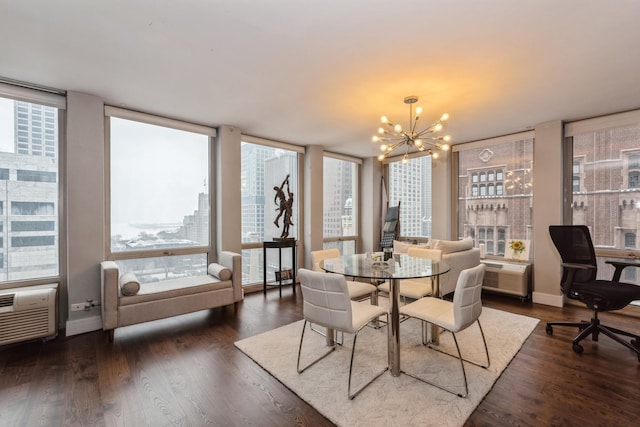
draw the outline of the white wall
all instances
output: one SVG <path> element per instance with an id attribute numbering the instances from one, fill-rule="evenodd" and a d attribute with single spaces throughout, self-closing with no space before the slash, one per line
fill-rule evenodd
<path id="1" fill-rule="evenodd" d="M 303 258 L 305 261 L 305 268 L 311 269 L 311 259 L 309 255 L 311 251 L 319 250 L 323 249 L 323 177 L 324 151 L 322 147 L 318 146 L 307 146 L 305 151 L 303 181 L 304 179 L 304 238 L 303 247 L 299 247 L 298 251 L 304 250 Z"/>
<path id="2" fill-rule="evenodd" d="M 66 151 L 65 166 L 67 233 L 66 271 L 68 299 L 63 298 L 62 323 L 66 320 L 67 336 L 101 328 L 100 310 L 73 312 L 66 316 L 71 304 L 91 299 L 100 300 L 99 263 L 104 260 L 106 247 L 105 232 L 106 217 L 105 206 L 106 195 L 104 107 L 103 100 L 95 96 L 69 91 L 67 100 Z M 561 306 L 559 260 L 548 237 L 548 225 L 562 223 L 562 122 L 556 121 L 537 126 L 534 154 L 534 302 Z M 241 130 L 232 126 L 220 126 L 214 156 L 216 160 L 215 197 L 218 208 L 215 216 L 217 248 L 239 252 L 241 248 L 241 192 L 239 175 Z M 307 146 L 304 161 L 304 249 L 304 254 L 323 247 L 322 183 L 323 149 L 318 146 Z M 376 158 L 370 158 L 363 161 L 361 191 L 361 223 L 362 251 L 378 248 L 380 228 L 380 191 L 381 167 Z M 434 238 L 451 238 L 451 164 L 449 154 L 445 154 L 433 163 L 433 221 Z"/>
<path id="3" fill-rule="evenodd" d="M 563 125 L 560 120 L 541 124 L 535 127 L 533 181 L 534 185 L 533 204 L 533 257 L 534 261 L 533 270 L 533 302 L 561 307 L 563 303 L 560 287 L 561 273 L 561 260 L 550 238 L 548 230 L 549 225 L 562 224 L 563 218 Z"/>
<path id="4" fill-rule="evenodd" d="M 104 105 L 103 100 L 95 96 L 74 92 L 67 92 L 66 153 L 65 160 L 66 206 L 67 228 L 67 251 L 66 255 L 67 293 L 68 297 L 66 308 L 69 313 L 66 329 L 67 336 L 101 328 L 100 307 L 89 311 L 69 312 L 70 304 L 85 302 L 88 298 L 100 302 L 100 287 L 99 264 L 104 258 L 105 244 L 105 158 Z M 61 310 L 61 319 L 65 318 L 64 310 Z"/>
<path id="5" fill-rule="evenodd" d="M 241 217 L 241 181 L 240 177 L 241 151 L 241 134 L 240 129 L 232 126 L 219 126 L 217 133 L 217 140 L 215 146 L 215 169 L 216 177 L 215 186 L 216 204 L 218 208 L 214 215 L 216 227 L 212 232 L 216 233 L 215 239 L 218 251 L 225 250 L 241 253 L 241 235 L 242 228 Z"/>

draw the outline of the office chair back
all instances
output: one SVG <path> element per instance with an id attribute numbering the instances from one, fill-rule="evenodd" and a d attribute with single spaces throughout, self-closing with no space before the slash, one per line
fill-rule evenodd
<path id="1" fill-rule="evenodd" d="M 572 264 L 581 264 L 594 267 L 593 269 L 576 271 L 572 282 L 588 282 L 596 279 L 597 271 L 597 263 L 594 248 L 588 227 L 581 225 L 551 225 L 549 228 L 550 236 L 560 255 L 563 263 Z M 569 286 L 572 284 L 567 282 L 569 270 L 565 268 L 563 270 L 562 282 L 563 290 L 568 296 L 570 289 L 564 289 L 565 285 Z"/>
<path id="2" fill-rule="evenodd" d="M 300 269 L 299 274 L 301 287 L 303 295 L 303 317 L 309 322 L 344 332 L 353 333 L 352 311 L 351 302 L 344 276 L 337 274 L 313 271 L 305 269 Z"/>

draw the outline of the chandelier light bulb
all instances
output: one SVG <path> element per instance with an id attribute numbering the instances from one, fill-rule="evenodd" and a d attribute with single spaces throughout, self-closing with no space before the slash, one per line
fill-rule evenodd
<path id="1" fill-rule="evenodd" d="M 386 144 L 382 144 L 380 147 L 380 150 L 384 152 L 385 151 L 387 151 L 387 146 Z"/>
<path id="2" fill-rule="evenodd" d="M 450 145 L 448 144 L 442 144 L 441 149 L 444 151 L 448 151 L 450 149 Z"/>
<path id="3" fill-rule="evenodd" d="M 449 119 L 449 114 L 447 113 L 445 113 L 441 116 L 440 121 L 445 121 Z"/>
<path id="4" fill-rule="evenodd" d="M 439 156 L 438 152 L 432 152 L 431 155 L 433 159 L 438 159 L 439 157 Z"/>
<path id="5" fill-rule="evenodd" d="M 434 127 L 434 131 L 438 132 L 438 131 L 442 130 L 443 126 L 441 123 L 437 123 Z"/>
<path id="6" fill-rule="evenodd" d="M 419 148 L 423 146 L 423 143 L 421 139 L 416 139 L 414 142 L 415 146 Z"/>
<path id="7" fill-rule="evenodd" d="M 445 135 L 442 139 L 447 142 L 450 142 L 451 140 L 451 136 L 449 135 Z"/>
<path id="8" fill-rule="evenodd" d="M 378 133 L 380 134 L 384 134 L 385 131 L 384 128 L 380 127 L 378 129 Z"/>
<path id="9" fill-rule="evenodd" d="M 405 153 L 404 157 L 403 155 L 402 163 L 405 164 L 408 162 L 408 154 Z"/>
<path id="10" fill-rule="evenodd" d="M 381 123 L 385 124 L 388 123 L 388 118 L 385 116 L 381 116 L 381 120 L 380 118 Z"/>
<path id="11" fill-rule="evenodd" d="M 375 134 L 372 138 L 372 141 L 377 143 L 378 142 L 380 141 L 380 138 L 376 135 Z"/>
<path id="12" fill-rule="evenodd" d="M 383 161 L 385 157 L 385 155 L 384 154 L 380 154 L 379 156 L 378 154 L 378 159 L 379 161 Z"/>
<path id="13" fill-rule="evenodd" d="M 418 107 L 420 106 L 416 107 L 416 116 L 420 116 L 421 115 L 423 110 L 422 111 L 422 107 Z M 417 117 L 416 118 L 417 120 Z"/>
<path id="14" fill-rule="evenodd" d="M 394 127 L 394 132 L 398 133 L 402 133 L 402 126 L 400 124 L 396 124 Z"/>

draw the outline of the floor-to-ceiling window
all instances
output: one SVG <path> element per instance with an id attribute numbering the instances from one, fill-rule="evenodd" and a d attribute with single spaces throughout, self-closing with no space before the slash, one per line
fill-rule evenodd
<path id="1" fill-rule="evenodd" d="M 215 135 L 215 129 L 115 108 L 107 107 L 107 114 L 109 173 L 109 237 L 108 258 L 117 261 L 123 271 L 134 272 L 141 282 L 159 281 L 165 278 L 204 274 L 215 253 L 213 246 L 211 214 L 212 210 L 210 184 L 212 174 L 211 167 L 212 140 Z"/>
<path id="2" fill-rule="evenodd" d="M 565 223 L 585 225 L 589 227 L 598 258 L 598 278 L 611 279 L 613 268 L 604 261 L 612 259 L 636 259 L 640 256 L 637 236 L 640 230 L 640 110 L 565 124 L 565 165 L 571 165 L 565 168 L 565 192 L 569 201 L 565 208 Z M 623 273 L 622 280 L 637 283 L 640 276 L 640 272 L 633 268 L 626 268 Z"/>
<path id="3" fill-rule="evenodd" d="M 527 246 L 532 245 L 532 220 L 533 186 L 532 176 L 533 166 L 533 131 L 453 146 L 454 154 L 454 162 L 457 166 L 457 234 L 459 238 L 470 236 L 474 239 L 475 246 L 484 245 L 487 255 L 504 256 L 510 242 L 519 241 L 525 242 L 530 257 L 533 253 Z"/>
<path id="4" fill-rule="evenodd" d="M 431 156 L 424 155 L 405 159 L 393 159 L 388 162 L 388 200 L 389 206 L 396 206 L 400 203 L 400 237 L 407 239 L 430 237 L 432 233 L 432 175 L 431 171 L 432 161 Z"/>
<path id="5" fill-rule="evenodd" d="M 275 281 L 275 272 L 280 270 L 277 250 L 270 250 L 267 254 L 267 265 L 263 265 L 262 241 L 281 237 L 285 219 L 281 213 L 280 204 L 283 200 L 278 194 L 284 194 L 286 200 L 293 199 L 292 213 L 288 230 L 289 238 L 300 239 L 298 205 L 301 195 L 299 189 L 299 155 L 304 152 L 302 147 L 247 136 L 243 136 L 241 148 L 241 168 L 239 176 L 241 181 L 242 248 L 243 286 L 250 290 L 261 289 L 265 267 L 268 281 Z M 282 270 L 296 268 L 292 264 L 290 249 L 282 249 Z"/>
<path id="6" fill-rule="evenodd" d="M 358 223 L 359 215 L 359 161 L 355 159 L 349 159 L 343 156 L 337 156 L 325 153 L 323 164 L 323 230 L 324 248 L 338 248 L 343 255 L 356 254 L 359 231 Z"/>
<path id="7" fill-rule="evenodd" d="M 63 112 L 66 107 L 66 101 L 63 95 L 32 90 L 0 84 L 0 285 L 18 281 L 34 283 L 42 279 L 57 280 L 60 273 L 61 221 L 60 214 L 61 189 L 60 172 L 60 132 Z"/>

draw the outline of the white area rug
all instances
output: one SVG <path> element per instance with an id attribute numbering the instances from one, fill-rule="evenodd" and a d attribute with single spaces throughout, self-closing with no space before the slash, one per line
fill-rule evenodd
<path id="1" fill-rule="evenodd" d="M 343 346 L 301 374 L 296 372 L 296 359 L 303 320 L 262 334 L 236 342 L 236 346 L 300 397 L 338 426 L 462 426 L 496 381 L 538 323 L 537 319 L 483 307 L 481 321 L 489 349 L 491 365 L 487 370 L 465 362 L 470 396 L 461 398 L 402 374 L 393 378 L 388 371 L 352 400 L 347 398 L 347 383 L 350 354 L 354 336 L 347 335 Z M 459 386 L 460 393 L 465 392 L 459 360 L 421 345 L 420 322 L 413 318 L 401 323 L 401 370 L 453 387 Z M 352 381 L 354 388 L 358 388 L 387 365 L 387 328 L 377 329 L 366 327 L 358 336 Z M 485 359 L 479 328 L 475 325 L 456 335 L 464 358 L 479 362 Z M 303 346 L 302 359 L 303 366 L 326 351 L 324 337 L 307 329 Z M 456 355 L 451 334 L 443 333 L 439 345 L 444 350 Z"/>

